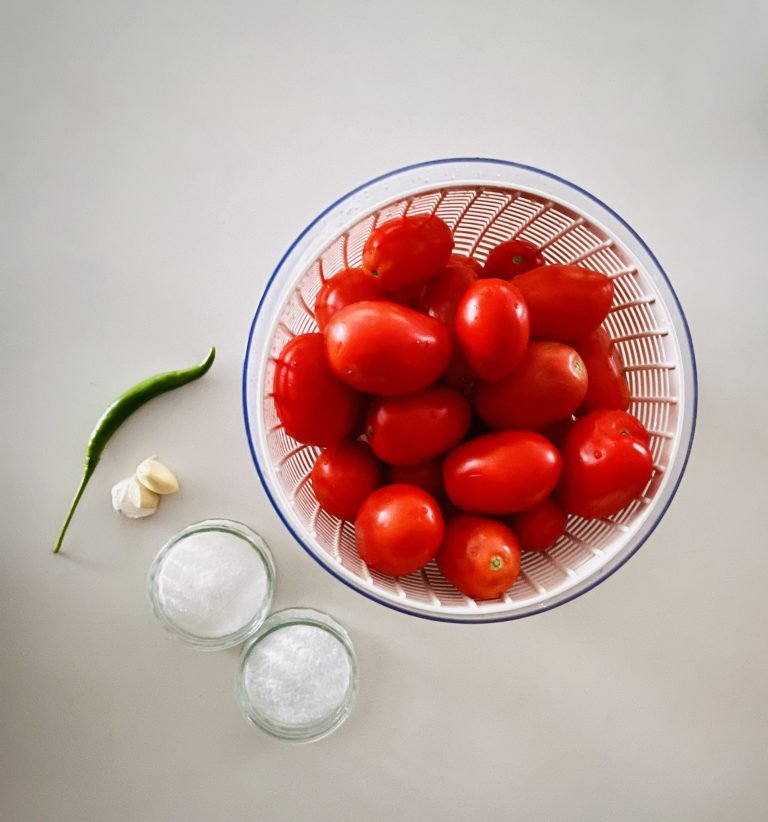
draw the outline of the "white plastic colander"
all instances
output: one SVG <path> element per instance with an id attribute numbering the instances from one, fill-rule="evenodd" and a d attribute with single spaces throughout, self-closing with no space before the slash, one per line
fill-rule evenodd
<path id="1" fill-rule="evenodd" d="M 624 220 L 588 192 L 548 172 L 506 161 L 468 158 L 431 161 L 397 170 L 360 186 L 331 205 L 296 238 L 269 279 L 250 328 L 243 373 L 243 399 L 246 430 L 253 459 L 269 499 L 294 538 L 330 573 L 368 598 L 411 615 L 454 622 L 488 622 L 518 618 L 560 605 L 592 588 L 622 565 L 646 540 L 667 509 L 683 474 L 694 436 L 697 396 L 695 359 L 687 323 L 672 287 L 652 252 Z M 491 247 L 516 236 L 539 245 L 547 262 L 583 265 L 612 277 L 615 285 L 614 306 L 604 324 L 622 353 L 632 396 L 631 410 L 649 430 L 656 470 L 642 496 L 618 514 L 600 521 L 569 517 L 566 533 L 549 552 L 524 554 L 521 575 L 501 599 L 477 603 L 455 590 L 440 574 L 434 563 L 408 577 L 392 578 L 368 569 L 355 550 L 353 525 L 328 515 L 318 505 L 308 478 L 319 448 L 300 444 L 285 434 L 277 417 L 271 393 L 275 358 L 291 336 L 318 330 L 311 310 L 322 282 L 347 266 L 360 266 L 363 246 L 371 230 L 380 222 L 405 213 L 437 213 L 454 231 L 455 250 L 483 261 Z"/>

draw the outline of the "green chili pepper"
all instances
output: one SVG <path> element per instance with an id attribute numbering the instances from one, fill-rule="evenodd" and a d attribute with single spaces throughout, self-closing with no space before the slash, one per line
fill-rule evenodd
<path id="1" fill-rule="evenodd" d="M 188 369 L 168 372 L 151 377 L 137 384 L 115 400 L 103 414 L 92 431 L 86 450 L 84 473 L 57 541 L 52 553 L 59 553 L 65 535 L 76 508 L 108 442 L 125 420 L 148 401 L 162 394 L 182 386 L 201 377 L 210 369 L 215 357 L 215 349 L 213 346 L 204 361 Z"/>

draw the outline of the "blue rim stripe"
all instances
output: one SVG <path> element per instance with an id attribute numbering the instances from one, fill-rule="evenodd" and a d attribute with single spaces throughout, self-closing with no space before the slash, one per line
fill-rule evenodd
<path id="1" fill-rule="evenodd" d="M 645 543 L 653 533 L 664 516 L 676 494 L 688 463 L 695 435 L 698 409 L 698 374 L 693 342 L 686 316 L 669 278 L 653 252 L 635 230 L 617 213 L 602 201 L 581 187 L 553 173 L 525 164 L 483 157 L 455 157 L 439 159 L 408 165 L 378 176 L 354 188 L 335 201 L 314 218 L 293 241 L 281 258 L 264 288 L 251 324 L 246 344 L 242 380 L 242 404 L 245 429 L 250 452 L 259 478 L 269 500 L 281 521 L 305 552 L 326 571 L 349 588 L 368 599 L 400 613 L 432 621 L 468 624 L 485 624 L 525 618 L 559 607 L 591 591 L 621 568 Z M 467 620 L 457 617 L 432 615 L 406 609 L 378 597 L 352 583 L 323 562 L 303 541 L 285 517 L 269 489 L 255 450 L 249 419 L 247 395 L 247 379 L 250 349 L 256 324 L 268 292 L 284 262 L 296 246 L 319 221 L 348 198 L 378 182 L 407 171 L 457 162 L 475 162 L 508 166 L 536 173 L 557 181 L 582 194 L 603 208 L 628 230 L 654 262 L 666 282 L 680 315 L 691 353 L 692 375 L 692 424 L 690 437 L 679 475 L 666 503 L 648 532 L 628 554 L 611 570 L 596 579 L 587 587 L 556 603 L 542 606 L 526 613 Z"/>

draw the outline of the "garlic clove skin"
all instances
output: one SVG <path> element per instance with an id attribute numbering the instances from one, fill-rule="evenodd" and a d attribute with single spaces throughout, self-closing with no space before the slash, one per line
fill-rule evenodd
<path id="1" fill-rule="evenodd" d="M 121 480 L 112 487 L 111 492 L 112 507 L 116 512 L 121 513 L 124 502 L 127 501 L 128 487 L 135 477 L 128 477 Z"/>
<path id="2" fill-rule="evenodd" d="M 167 495 L 175 493 L 179 490 L 179 484 L 177 479 L 173 473 L 153 456 L 141 462 L 136 471 L 136 477 L 141 485 L 150 491 L 160 495 Z"/>
<path id="3" fill-rule="evenodd" d="M 120 481 L 112 488 L 111 495 L 114 510 L 130 519 L 137 519 L 153 515 L 157 510 L 157 506 L 160 497 L 142 488 L 134 476 L 130 476 Z M 157 502 L 154 506 L 142 507 L 142 491 L 153 495 Z M 144 504 L 150 503 L 152 498 L 144 496 Z"/>

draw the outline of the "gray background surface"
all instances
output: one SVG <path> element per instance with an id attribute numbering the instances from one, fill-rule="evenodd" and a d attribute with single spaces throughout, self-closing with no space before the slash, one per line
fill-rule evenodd
<path id="1" fill-rule="evenodd" d="M 389 2 L 100 2 L 3 2 L 0 23 L 0 329 L 3 361 L 0 613 L 0 817 L 11 822 L 42 820 L 259 820 L 263 822 L 508 819 L 559 820 L 763 820 L 768 810 L 765 778 L 768 554 L 762 521 L 766 493 L 766 191 L 768 187 L 768 10 L 765 2 Z M 462 154 L 497 156 L 547 168 L 586 187 L 619 211 L 647 240 L 672 278 L 692 326 L 700 366 L 701 402 L 697 443 L 677 499 L 653 538 L 624 569 L 592 593 L 554 612 L 511 624 L 459 627 L 411 619 L 369 602 L 335 582 L 293 543 L 268 505 L 247 452 L 240 407 L 241 362 L 249 322 L 267 276 L 297 232 L 333 199 L 366 179 L 412 161 Z M 151 558 L 168 536 L 194 520 L 215 516 L 238 518 L 260 530 L 273 547 L 280 575 L 276 605 L 307 604 L 330 611 L 350 629 L 359 650 L 363 680 L 357 710 L 339 733 L 316 746 L 279 744 L 245 725 L 233 699 L 234 652 L 205 656 L 173 643 L 154 622 L 145 597 L 145 575 Z M 220 357 L 205 381 L 154 402 L 129 422 L 109 447 L 71 529 L 65 558 L 48 554 L 78 478 L 85 437 L 105 404 L 136 379 L 197 361 L 215 341 Z M 185 488 L 148 522 L 124 521 L 109 508 L 108 488 L 152 452 L 176 469 Z"/>

